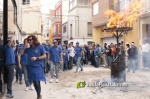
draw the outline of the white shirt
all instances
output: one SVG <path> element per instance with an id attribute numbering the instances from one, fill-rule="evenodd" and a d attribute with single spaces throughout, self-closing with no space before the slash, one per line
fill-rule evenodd
<path id="1" fill-rule="evenodd" d="M 150 44 L 146 43 L 142 45 L 142 52 L 150 52 Z"/>
<path id="2" fill-rule="evenodd" d="M 72 57 L 76 56 L 75 55 L 75 51 L 73 47 L 70 48 L 69 46 L 68 50 L 70 51 L 70 54 L 68 54 Z"/>

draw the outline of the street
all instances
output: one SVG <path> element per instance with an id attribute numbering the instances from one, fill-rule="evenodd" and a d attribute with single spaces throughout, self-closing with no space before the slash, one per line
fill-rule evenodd
<path id="1" fill-rule="evenodd" d="M 42 99 L 150 99 L 150 82 L 149 71 L 145 71 L 141 70 L 136 71 L 136 73 L 135 73 L 130 72 L 129 74 L 128 72 L 126 77 L 127 81 L 128 87 L 102 87 L 104 88 L 98 87 L 88 87 L 76 89 L 76 83 L 80 81 L 82 82 L 84 81 L 89 82 L 93 82 L 99 80 L 103 82 L 110 81 L 110 69 L 99 67 L 101 68 L 95 68 L 89 65 L 90 66 L 84 66 L 84 71 L 82 72 L 74 73 L 75 69 L 75 67 L 74 66 L 73 70 L 61 73 L 60 74 L 59 83 L 55 83 L 55 80 L 53 83 L 49 83 L 50 76 L 47 77 L 47 83 L 42 82 Z M 12 99 L 36 99 L 36 95 L 35 91 L 30 90 L 26 92 L 25 90 L 24 92 L 25 86 L 24 82 L 21 86 L 20 84 L 15 82 L 15 78 L 14 80 L 13 87 L 14 94 L 14 98 Z M 7 99 L 4 94 L 4 96 L 0 99 Z"/>

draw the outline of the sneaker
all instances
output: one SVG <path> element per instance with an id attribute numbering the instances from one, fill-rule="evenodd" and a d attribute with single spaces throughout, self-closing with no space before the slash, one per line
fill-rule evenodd
<path id="1" fill-rule="evenodd" d="M 8 99 L 9 98 L 13 98 L 14 96 L 11 94 L 7 94 Z"/>
<path id="2" fill-rule="evenodd" d="M 32 85 L 30 85 L 29 89 L 32 90 L 34 90 L 34 86 Z"/>
<path id="3" fill-rule="evenodd" d="M 49 82 L 52 83 L 53 82 L 53 78 L 52 80 L 51 78 Z"/>
<path id="4" fill-rule="evenodd" d="M 53 75 L 56 77 L 56 74 Z"/>
<path id="5" fill-rule="evenodd" d="M 29 87 L 26 87 L 25 91 L 28 91 L 29 89 Z"/>
<path id="6" fill-rule="evenodd" d="M 56 79 L 56 83 L 58 83 L 58 79 Z"/>

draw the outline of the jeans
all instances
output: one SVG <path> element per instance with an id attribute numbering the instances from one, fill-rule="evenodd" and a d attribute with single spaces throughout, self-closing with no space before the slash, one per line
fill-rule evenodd
<path id="1" fill-rule="evenodd" d="M 99 67 L 100 62 L 100 58 L 97 56 L 95 56 L 95 60 L 96 64 L 95 63 L 96 67 Z"/>
<path id="2" fill-rule="evenodd" d="M 1 74 L 2 76 L 3 65 L 0 65 L 0 93 L 2 93 L 2 81 Z"/>
<path id="3" fill-rule="evenodd" d="M 58 62 L 52 62 L 51 60 L 51 69 L 50 70 L 51 78 L 55 77 L 54 76 L 54 65 L 55 67 L 56 79 L 58 79 L 58 75 L 60 63 Z"/>
<path id="4" fill-rule="evenodd" d="M 19 68 L 17 64 L 16 66 L 16 81 L 18 81 L 18 77 L 19 77 L 19 81 L 22 81 L 22 69 Z"/>
<path id="5" fill-rule="evenodd" d="M 128 62 L 128 72 L 129 72 L 131 68 L 131 64 L 133 67 L 133 72 L 135 72 L 136 67 L 136 63 L 135 59 L 129 59 Z"/>
<path id="6" fill-rule="evenodd" d="M 113 61 L 113 60 L 112 56 L 108 56 L 108 66 L 111 66 Z"/>
<path id="7" fill-rule="evenodd" d="M 7 89 L 7 93 L 12 94 L 12 84 L 14 77 L 14 73 L 15 65 L 6 65 L 6 66 L 8 73 L 8 78 Z"/>
<path id="8" fill-rule="evenodd" d="M 71 69 L 72 69 L 73 63 L 73 57 L 69 57 L 68 68 Z"/>
<path id="9" fill-rule="evenodd" d="M 142 56 L 143 58 L 143 67 L 149 67 L 149 53 L 144 53 L 144 51 Z"/>
<path id="10" fill-rule="evenodd" d="M 65 59 L 63 64 L 63 68 L 64 66 L 67 71 L 68 69 L 68 59 Z"/>
<path id="11" fill-rule="evenodd" d="M 77 66 L 76 71 L 77 73 L 79 66 L 81 69 L 82 70 L 83 69 L 81 63 L 81 57 L 78 57 L 77 60 Z"/>
<path id="12" fill-rule="evenodd" d="M 40 81 L 33 81 L 34 86 L 37 94 L 37 99 L 39 99 L 41 94 L 41 88 Z"/>
<path id="13" fill-rule="evenodd" d="M 28 87 L 32 84 L 30 82 L 29 84 L 28 73 L 28 65 L 22 65 L 23 72 L 24 74 L 24 78 L 26 86 L 27 87 Z"/>

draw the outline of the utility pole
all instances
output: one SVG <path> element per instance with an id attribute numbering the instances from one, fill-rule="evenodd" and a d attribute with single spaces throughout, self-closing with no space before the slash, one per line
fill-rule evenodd
<path id="1" fill-rule="evenodd" d="M 3 40 L 5 46 L 7 42 L 8 32 L 8 0 L 3 0 Z"/>
<path id="2" fill-rule="evenodd" d="M 8 0 L 3 0 L 3 39 L 4 47 L 7 43 L 8 31 Z M 8 75 L 7 70 L 5 65 L 4 66 L 4 78 L 3 76 L 4 80 L 4 83 L 7 83 L 8 81 Z M 4 63 L 2 64 L 5 64 L 5 55 L 4 56 L 4 62 L 3 60 Z"/>

